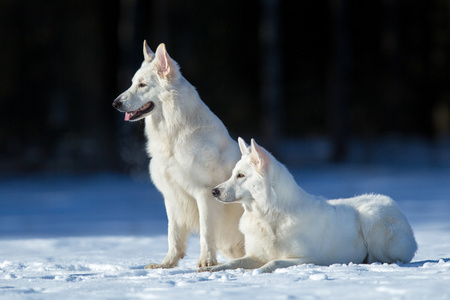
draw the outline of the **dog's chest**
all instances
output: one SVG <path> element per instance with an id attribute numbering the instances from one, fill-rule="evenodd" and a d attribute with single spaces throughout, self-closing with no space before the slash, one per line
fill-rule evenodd
<path id="1" fill-rule="evenodd" d="M 246 251 L 251 254 L 259 256 L 268 256 L 268 257 L 272 256 L 272 253 L 276 252 L 277 242 L 277 237 L 272 226 L 267 221 L 252 214 L 248 212 L 245 212 L 242 217 L 240 223 L 240 230 L 245 236 Z"/>
<path id="2" fill-rule="evenodd" d="M 158 181 L 161 180 L 169 184 L 175 184 L 179 185 L 184 186 L 186 182 L 192 182 L 192 177 L 191 179 L 186 168 L 186 167 L 192 159 L 185 154 L 184 159 L 180 160 L 179 156 L 183 156 L 183 155 L 169 155 L 169 153 L 163 153 L 165 154 L 156 155 L 152 157 L 150 164 L 151 175 L 154 181 Z M 158 179 L 154 178 L 158 176 Z"/>

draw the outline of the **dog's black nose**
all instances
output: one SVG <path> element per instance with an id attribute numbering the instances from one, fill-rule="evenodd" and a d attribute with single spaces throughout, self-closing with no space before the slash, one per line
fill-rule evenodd
<path id="1" fill-rule="evenodd" d="M 212 195 L 215 197 L 218 197 L 220 194 L 220 190 L 218 188 L 214 188 L 212 191 Z"/>
<path id="2" fill-rule="evenodd" d="M 113 101 L 112 105 L 115 109 L 119 110 L 121 108 L 121 104 L 120 101 L 114 100 L 116 101 Z"/>

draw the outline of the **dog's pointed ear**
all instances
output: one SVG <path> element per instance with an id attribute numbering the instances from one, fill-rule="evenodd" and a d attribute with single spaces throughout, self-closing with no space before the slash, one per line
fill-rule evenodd
<path id="1" fill-rule="evenodd" d="M 158 73 L 161 77 L 166 78 L 172 77 L 176 69 L 175 63 L 171 58 L 166 50 L 165 44 L 161 43 L 158 47 L 156 51 L 155 58 L 155 63 L 157 67 Z"/>
<path id="2" fill-rule="evenodd" d="M 146 62 L 150 62 L 154 59 L 155 55 L 154 53 L 147 44 L 146 40 L 144 40 L 143 45 L 143 51 L 144 59 Z"/>
<path id="3" fill-rule="evenodd" d="M 239 136 L 238 141 L 239 147 L 242 155 L 246 155 L 249 154 L 249 147 L 244 140 L 240 137 Z"/>
<path id="4" fill-rule="evenodd" d="M 268 161 L 269 159 L 267 154 L 265 150 L 256 143 L 254 139 L 251 139 L 251 151 L 250 156 L 251 162 L 255 165 L 256 169 L 258 172 L 262 172 L 264 168 L 268 165 Z"/>

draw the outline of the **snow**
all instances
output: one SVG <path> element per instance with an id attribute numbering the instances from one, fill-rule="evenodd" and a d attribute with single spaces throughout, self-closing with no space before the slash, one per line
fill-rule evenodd
<path id="1" fill-rule="evenodd" d="M 199 250 L 198 236 L 192 236 L 189 240 L 187 255 L 176 268 L 165 270 L 147 270 L 143 268 L 148 262 L 161 262 L 167 250 L 167 223 L 162 197 L 146 178 L 134 178 L 119 174 L 66 175 L 46 175 L 38 174 L 16 177 L 2 177 L 0 181 L 0 299 L 250 299 L 450 299 L 450 167 L 437 166 L 429 167 L 342 165 L 302 168 L 290 167 L 297 181 L 307 192 L 331 198 L 352 196 L 357 194 L 374 192 L 387 194 L 395 199 L 410 221 L 420 248 L 410 264 L 338 264 L 327 266 L 302 265 L 278 270 L 271 274 L 263 274 L 257 271 L 234 270 L 215 273 L 198 273 L 196 267 Z"/>

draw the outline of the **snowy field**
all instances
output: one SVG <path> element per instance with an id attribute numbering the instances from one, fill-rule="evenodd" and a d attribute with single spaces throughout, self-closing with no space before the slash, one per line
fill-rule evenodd
<path id="1" fill-rule="evenodd" d="M 117 174 L 97 174 L 86 176 L 62 175 L 34 175 L 0 178 L 0 299 L 275 299 L 450 299 L 450 167 L 368 167 L 348 165 L 299 169 L 290 168 L 298 182 L 307 192 L 331 198 L 374 192 L 387 194 L 395 199 L 412 224 L 419 247 L 418 252 L 411 263 L 403 265 L 391 264 L 313 266 L 304 265 L 278 270 L 272 274 L 260 274 L 255 271 L 236 270 L 216 273 L 197 273 L 196 264 L 199 253 L 198 237 L 192 236 L 189 242 L 187 255 L 177 268 L 168 270 L 143 270 L 144 264 L 162 261 L 167 249 L 166 218 L 161 196 L 148 181 Z"/>

